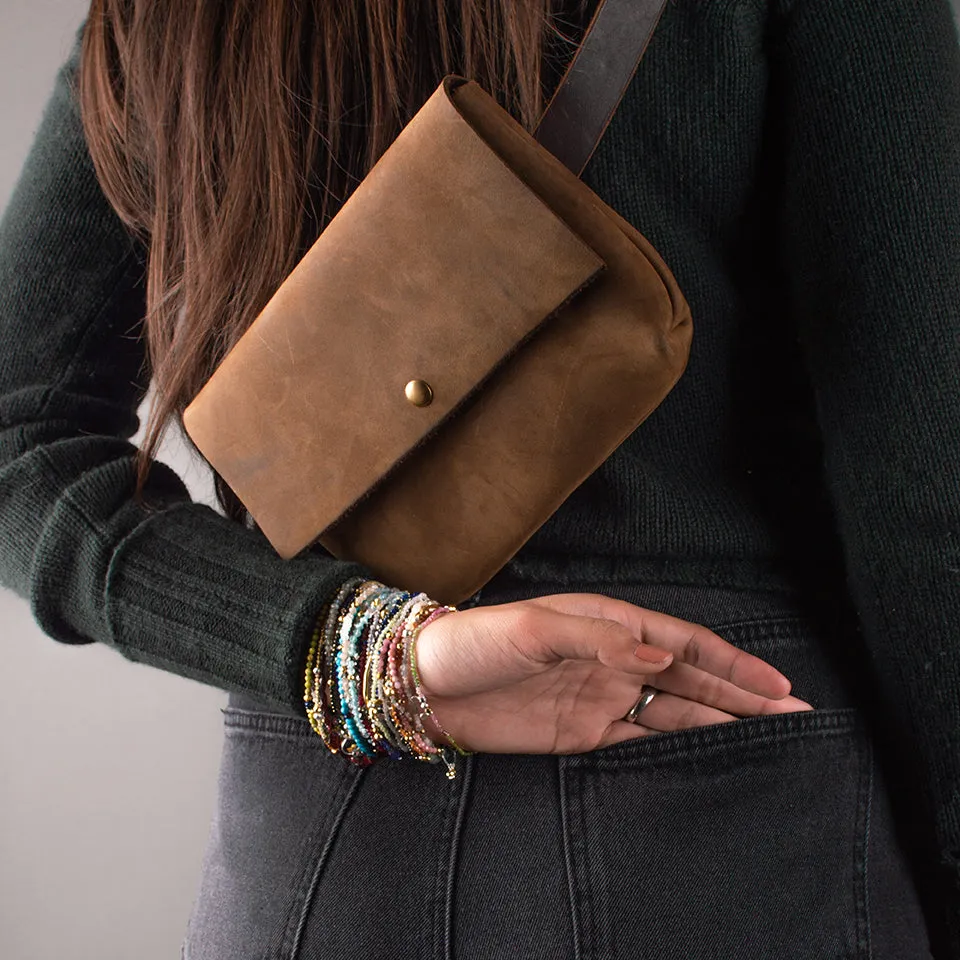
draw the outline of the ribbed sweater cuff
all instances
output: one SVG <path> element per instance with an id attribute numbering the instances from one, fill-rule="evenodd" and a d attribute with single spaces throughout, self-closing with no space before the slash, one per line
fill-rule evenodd
<path id="1" fill-rule="evenodd" d="M 352 576 L 376 579 L 366 566 L 306 552 L 286 562 L 279 557 L 261 533 L 230 521 L 203 504 L 183 503 L 153 514 L 122 540 L 110 562 L 105 585 L 105 605 L 111 643 L 127 658 L 180 673 L 203 682 L 302 710 L 302 671 L 312 627 L 321 608 L 333 599 L 341 585 Z"/>

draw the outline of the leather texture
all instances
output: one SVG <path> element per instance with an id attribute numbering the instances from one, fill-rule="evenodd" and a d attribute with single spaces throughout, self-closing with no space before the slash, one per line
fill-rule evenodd
<path id="1" fill-rule="evenodd" d="M 576 53 L 560 81 L 534 132 L 534 137 L 579 177 L 595 150 L 616 110 L 647 46 L 666 5 L 666 0 L 626 0 L 622 2 L 607 1 L 598 4 Z"/>
<path id="2" fill-rule="evenodd" d="M 459 604 L 488 582 L 572 493 L 661 402 L 686 368 L 692 334 L 690 310 L 671 273 L 651 244 L 473 82 L 448 76 L 361 183 L 186 410 L 183 425 L 202 454 L 236 492 L 279 555 L 289 558 L 316 541 L 338 558 L 363 562 L 390 586 L 424 592 L 441 603 Z M 410 380 L 425 380 L 434 392 L 430 405 L 414 407 L 403 391 Z"/>
<path id="3" fill-rule="evenodd" d="M 457 408 L 508 355 L 604 267 L 604 261 L 545 204 L 474 134 L 442 88 L 435 93 L 392 145 L 389 158 L 377 164 L 268 303 L 249 332 L 235 346 L 188 413 L 189 432 L 203 451 L 215 437 L 218 469 L 231 486 L 242 484 L 245 504 L 282 555 L 293 555 L 334 521 Z M 406 382 L 422 378 L 434 392 L 429 406 L 415 407 L 404 396 Z M 295 525 L 286 519 L 291 502 L 300 505 Z"/>

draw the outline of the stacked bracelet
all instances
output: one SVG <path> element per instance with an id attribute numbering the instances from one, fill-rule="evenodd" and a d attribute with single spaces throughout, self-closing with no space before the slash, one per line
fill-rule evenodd
<path id="1" fill-rule="evenodd" d="M 449 748 L 462 755 L 469 755 L 440 726 L 426 699 L 416 666 L 416 639 L 423 627 L 438 617 L 456 611 L 456 607 L 441 605 L 426 596 L 388 587 L 377 581 L 356 577 L 346 582 L 315 624 L 305 668 L 304 703 L 309 723 L 330 751 L 364 767 L 383 757 L 401 759 L 408 757 L 431 763 L 444 763 L 448 779 L 455 779 L 455 764 Z M 423 717 L 430 717 L 450 746 L 434 742 L 423 725 Z"/>

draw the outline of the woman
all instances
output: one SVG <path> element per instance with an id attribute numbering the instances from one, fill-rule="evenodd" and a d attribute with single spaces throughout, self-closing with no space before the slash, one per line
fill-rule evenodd
<path id="1" fill-rule="evenodd" d="M 41 628 L 63 642 L 109 642 L 129 657 L 232 690 L 217 815 L 185 957 L 781 957 L 960 958 L 960 632 L 960 450 L 960 203 L 960 58 L 948 0 L 679 0 L 668 5 L 640 68 L 583 179 L 646 235 L 672 268 L 697 326 L 688 370 L 666 400 L 471 601 L 422 628 L 417 641 L 424 690 L 445 735 L 474 750 L 450 782 L 429 765 L 384 760 L 362 768 L 329 753 L 303 717 L 303 670 L 312 631 L 343 584 L 374 573 L 315 549 L 282 563 L 221 482 L 222 516 L 191 501 L 178 477 L 149 458 L 162 431 L 182 410 L 380 153 L 448 71 L 474 76 L 531 127 L 595 5 L 508 0 L 325 3 L 95 0 L 79 46 L 64 70 L 0 233 L 2 580 L 28 598 Z M 141 456 L 128 442 L 149 375 L 159 391 Z"/>

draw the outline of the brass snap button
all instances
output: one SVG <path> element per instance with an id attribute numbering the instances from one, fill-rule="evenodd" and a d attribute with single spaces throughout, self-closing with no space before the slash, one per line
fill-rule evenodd
<path id="1" fill-rule="evenodd" d="M 423 380 L 415 379 L 408 382 L 405 387 L 405 395 L 408 401 L 414 405 L 420 407 L 428 406 L 432 401 L 433 397 L 433 391 L 429 384 Z"/>

